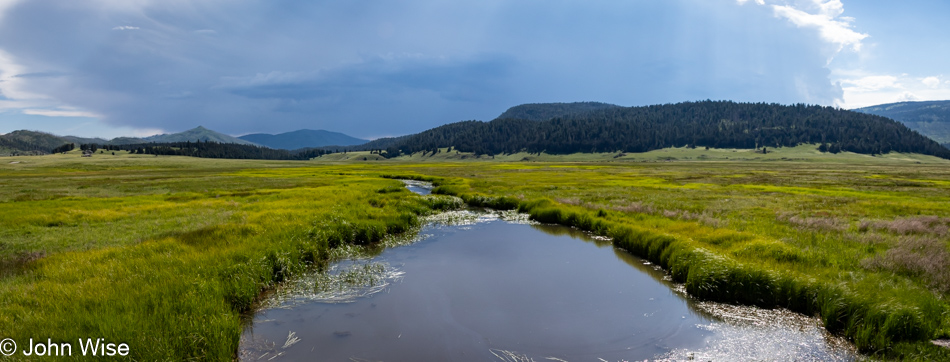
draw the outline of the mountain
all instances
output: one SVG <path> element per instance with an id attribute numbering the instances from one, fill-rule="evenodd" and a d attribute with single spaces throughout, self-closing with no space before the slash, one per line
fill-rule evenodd
<path id="1" fill-rule="evenodd" d="M 165 143 L 184 142 L 189 141 L 193 142 L 199 140 L 203 142 L 231 143 L 236 144 L 251 145 L 255 145 L 255 143 L 227 135 L 207 129 L 201 126 L 199 126 L 193 129 L 178 133 L 157 135 L 148 137 L 141 139 L 145 142 L 125 142 L 132 139 L 123 140 L 123 142 L 130 143 Z"/>
<path id="2" fill-rule="evenodd" d="M 31 150 L 50 149 L 69 143 L 62 138 L 48 133 L 35 131 L 23 130 L 19 130 L 0 136 L 0 139 L 7 145 L 16 145 L 22 150 Z"/>
<path id="3" fill-rule="evenodd" d="M 924 101 L 922 102 L 907 102 L 893 103 L 855 109 L 854 111 L 888 117 L 904 124 L 909 128 L 944 144 L 950 144 L 950 101 Z"/>
<path id="4" fill-rule="evenodd" d="M 585 113 L 612 108 L 621 108 L 621 106 L 611 104 L 596 102 L 575 102 L 573 103 L 546 103 L 524 104 L 509 108 L 496 119 L 521 119 L 535 121 L 545 121 L 553 118 Z"/>
<path id="5" fill-rule="evenodd" d="M 100 144 L 100 145 L 109 143 L 110 141 L 100 138 L 87 138 L 72 136 L 62 136 L 61 138 L 64 142 L 69 143 L 73 143 L 78 145 L 83 144 Z"/>
<path id="6" fill-rule="evenodd" d="M 24 130 L 18 130 L 0 136 L 0 155 L 46 154 L 53 150 L 53 149 L 69 142 L 57 136 L 48 133 Z"/>
<path id="7" fill-rule="evenodd" d="M 274 135 L 261 133 L 245 135 L 237 138 L 250 142 L 277 149 L 281 149 L 292 150 L 306 148 L 313 148 L 327 146 L 347 146 L 364 144 L 370 141 L 361 139 L 341 133 L 322 130 L 310 130 L 305 129 Z"/>
<path id="8" fill-rule="evenodd" d="M 808 143 L 823 145 L 822 149 L 832 152 L 848 151 L 865 154 L 881 154 L 893 151 L 925 154 L 950 159 L 950 151 L 932 140 L 912 131 L 902 124 L 884 117 L 821 106 L 739 103 L 727 101 L 704 101 L 637 107 L 612 107 L 541 121 L 505 118 L 489 122 L 467 121 L 449 124 L 403 138 L 386 149 L 387 157 L 451 146 L 461 151 L 487 155 L 522 152 L 544 152 L 554 154 L 585 152 L 642 152 L 669 147 L 754 148 L 792 146 Z"/>

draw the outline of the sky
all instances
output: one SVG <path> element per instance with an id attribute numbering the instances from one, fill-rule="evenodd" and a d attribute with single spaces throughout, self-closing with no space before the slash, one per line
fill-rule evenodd
<path id="1" fill-rule="evenodd" d="M 407 134 L 462 120 L 491 120 L 511 106 L 526 103 L 594 101 L 633 106 L 711 99 L 789 104 L 802 103 L 851 108 L 902 101 L 950 99 L 950 27 L 944 25 L 950 6 L 946 0 L 480 0 L 476 1 L 290 0 L 0 0 L 0 133 L 23 129 L 89 137 L 143 136 L 184 131 L 200 125 L 226 134 L 279 133 L 302 129 L 326 129 L 368 139 Z"/>

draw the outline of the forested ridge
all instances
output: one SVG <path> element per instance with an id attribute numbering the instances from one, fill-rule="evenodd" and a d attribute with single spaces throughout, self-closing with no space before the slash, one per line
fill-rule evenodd
<path id="1" fill-rule="evenodd" d="M 497 119 L 520 119 L 538 121 L 543 121 L 558 117 L 562 117 L 566 115 L 587 113 L 589 112 L 611 108 L 623 108 L 620 106 L 611 104 L 596 102 L 574 102 L 572 103 L 532 103 L 515 106 L 510 108 L 500 115 Z"/>
<path id="2" fill-rule="evenodd" d="M 822 150 L 832 152 L 848 151 L 865 154 L 884 154 L 892 151 L 918 153 L 950 159 L 950 150 L 895 121 L 884 117 L 828 107 L 801 104 L 789 105 L 758 103 L 739 103 L 728 101 L 702 101 L 640 107 L 613 107 L 562 116 L 543 121 L 506 118 L 489 122 L 465 121 L 440 126 L 403 139 L 387 148 L 386 155 L 392 157 L 401 154 L 432 150 L 442 147 L 453 147 L 460 151 L 488 155 L 522 152 L 560 154 L 583 152 L 641 152 L 670 147 L 758 148 L 763 147 L 789 147 L 807 143 L 822 144 Z"/>

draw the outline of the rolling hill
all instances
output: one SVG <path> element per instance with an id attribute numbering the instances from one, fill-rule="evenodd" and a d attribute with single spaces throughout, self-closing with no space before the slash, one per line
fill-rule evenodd
<path id="1" fill-rule="evenodd" d="M 14 131 L 4 135 L 0 135 L 0 155 L 27 154 L 44 154 L 49 153 L 55 148 L 69 143 L 80 144 L 121 145 L 155 143 L 170 143 L 192 141 L 213 142 L 225 144 L 237 144 L 251 146 L 257 146 L 254 143 L 216 132 L 200 126 L 193 129 L 179 133 L 158 135 L 144 138 L 120 137 L 108 141 L 101 138 L 87 138 L 71 136 L 59 136 L 43 132 L 23 130 Z"/>
<path id="2" fill-rule="evenodd" d="M 33 154 L 44 154 L 48 153 L 53 149 L 69 142 L 66 141 L 60 137 L 47 133 L 34 131 L 22 130 L 18 130 L 0 136 L 0 155 L 11 155 L 18 154 L 22 155 Z"/>
<path id="3" fill-rule="evenodd" d="M 856 109 L 854 111 L 888 117 L 904 124 L 909 128 L 946 145 L 950 145 L 950 101 L 924 101 L 922 102 L 905 102 L 885 104 Z"/>
<path id="4" fill-rule="evenodd" d="M 700 147 L 753 149 L 761 147 L 790 147 L 805 144 L 822 144 L 824 150 L 831 152 L 849 151 L 864 154 L 885 154 L 893 151 L 925 154 L 950 159 L 950 150 L 895 121 L 884 117 L 822 106 L 739 103 L 727 101 L 705 101 L 637 107 L 609 107 L 540 121 L 508 118 L 496 119 L 490 122 L 466 121 L 444 125 L 402 139 L 385 149 L 388 157 L 452 146 L 461 151 L 488 155 L 523 152 L 557 154 L 584 152 L 643 152 L 670 147 Z M 541 105 L 531 105 L 542 114 L 557 114 L 563 105 L 554 103 L 548 111 Z"/>
<path id="5" fill-rule="evenodd" d="M 365 144 L 368 140 L 356 138 L 342 133 L 334 132 L 323 130 L 310 130 L 304 129 L 296 131 L 273 135 L 260 133 L 254 134 L 250 134 L 238 137 L 239 139 L 268 147 L 278 149 L 293 150 L 305 148 L 312 148 L 330 146 L 347 146 Z"/>
<path id="6" fill-rule="evenodd" d="M 540 103 L 524 104 L 512 107 L 501 114 L 497 119 L 521 119 L 535 121 L 544 121 L 552 118 L 585 113 L 612 108 L 621 108 L 621 106 L 611 104 L 596 102 L 576 102 L 572 103 Z"/>
<path id="7" fill-rule="evenodd" d="M 137 142 L 126 142 L 129 143 L 167 143 L 193 141 L 199 140 L 203 142 L 210 142 L 237 144 L 248 145 L 255 145 L 255 143 L 210 130 L 201 126 L 180 133 L 156 135 L 144 138 Z M 130 141 L 135 139 L 128 139 Z"/>

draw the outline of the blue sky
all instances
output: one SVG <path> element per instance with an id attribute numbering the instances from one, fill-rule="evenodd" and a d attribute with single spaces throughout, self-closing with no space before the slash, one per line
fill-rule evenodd
<path id="1" fill-rule="evenodd" d="M 584 0 L 377 1 L 367 0 L 311 1 L 271 0 L 0 0 L 0 134 L 24 128 L 66 135 L 113 137 L 178 132 L 200 125 L 229 134 L 277 133 L 306 128 L 332 130 L 366 138 L 406 134 L 461 120 L 490 120 L 509 107 L 522 103 L 599 101 L 631 106 L 707 99 L 752 102 L 805 103 L 851 108 L 898 101 L 950 99 L 950 40 L 950 28 L 943 23 L 950 12 L 950 2 L 931 0 L 884 1 L 880 0 Z"/>

